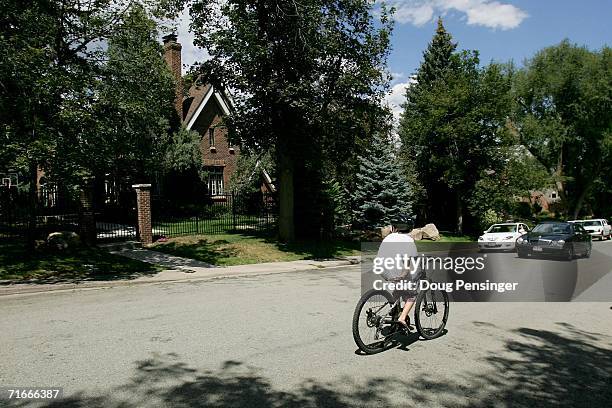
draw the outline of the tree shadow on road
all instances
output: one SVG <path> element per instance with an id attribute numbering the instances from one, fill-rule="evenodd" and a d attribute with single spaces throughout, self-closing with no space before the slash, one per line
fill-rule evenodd
<path id="1" fill-rule="evenodd" d="M 556 331 L 519 328 L 508 333 L 494 326 L 486 327 L 487 335 L 505 337 L 504 349 L 477 360 L 471 368 L 456 368 L 457 361 L 447 361 L 448 370 L 429 368 L 404 379 L 395 371 L 384 377 L 368 377 L 367 373 L 357 373 L 349 378 L 341 377 L 332 382 L 305 380 L 296 385 L 279 387 L 263 376 L 259 370 L 237 361 L 226 361 L 220 368 L 213 370 L 202 370 L 187 366 L 176 354 L 168 354 L 137 362 L 134 377 L 127 383 L 102 396 L 91 396 L 83 392 L 74 394 L 62 400 L 44 406 L 69 408 L 92 407 L 123 408 L 149 406 L 193 407 L 328 407 L 389 406 L 496 407 L 585 407 L 608 406 L 612 398 L 612 345 L 608 337 L 601 334 L 582 331 L 569 324 L 559 323 Z M 17 402 L 10 406 L 26 406 L 27 402 Z M 406 376 L 410 375 L 410 366 L 407 360 Z M 355 376 L 366 380 L 354 380 Z"/>
<path id="2" fill-rule="evenodd" d="M 582 331 L 567 323 L 557 323 L 560 332 L 527 328 L 521 328 L 511 331 L 511 338 L 506 340 L 504 350 L 497 354 L 490 353 L 482 362 L 486 363 L 487 369 L 477 374 L 463 371 L 454 381 L 440 381 L 432 376 L 425 377 L 418 381 L 421 388 L 430 392 L 418 394 L 417 400 L 422 403 L 448 407 L 454 406 L 465 407 L 589 407 L 608 406 L 612 400 L 612 346 L 609 336 Z"/>

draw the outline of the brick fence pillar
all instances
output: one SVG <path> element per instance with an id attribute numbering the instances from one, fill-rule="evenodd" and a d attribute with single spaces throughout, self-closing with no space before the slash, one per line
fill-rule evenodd
<path id="1" fill-rule="evenodd" d="M 80 206 L 79 211 L 79 232 L 83 242 L 88 245 L 95 245 L 97 236 L 93 202 L 93 180 L 87 180 L 81 185 L 79 197 L 79 202 Z"/>
<path id="2" fill-rule="evenodd" d="M 151 192 L 150 194 L 151 184 L 136 184 L 132 186 L 136 191 L 137 199 L 138 234 L 139 238 L 142 244 L 147 245 L 152 243 L 152 234 L 151 211 Z"/>

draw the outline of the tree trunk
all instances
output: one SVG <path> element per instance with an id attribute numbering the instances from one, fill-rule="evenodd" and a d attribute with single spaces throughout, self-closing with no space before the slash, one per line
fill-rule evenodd
<path id="1" fill-rule="evenodd" d="M 279 233 L 279 239 L 283 242 L 290 242 L 295 240 L 294 209 L 294 165 L 289 155 L 284 152 L 279 152 L 278 168 L 279 178 L 279 217 L 278 221 Z"/>
<path id="2" fill-rule="evenodd" d="M 456 229 L 458 234 L 463 234 L 463 206 L 461 200 L 461 198 L 459 192 L 457 192 L 456 197 L 456 223 Z"/>
<path id="3" fill-rule="evenodd" d="M 562 145 L 559 152 L 557 160 L 557 165 L 555 171 L 555 184 L 560 198 L 563 204 L 563 212 L 565 212 L 569 209 L 568 206 L 568 198 L 565 191 L 565 183 L 563 180 L 564 165 L 563 164 L 563 152 L 564 146 Z"/>
<path id="4" fill-rule="evenodd" d="M 579 213 L 583 206 L 585 200 L 593 182 L 592 183 L 592 179 L 590 182 L 583 186 L 582 192 L 580 194 L 577 200 L 573 209 L 573 219 L 578 219 Z"/>

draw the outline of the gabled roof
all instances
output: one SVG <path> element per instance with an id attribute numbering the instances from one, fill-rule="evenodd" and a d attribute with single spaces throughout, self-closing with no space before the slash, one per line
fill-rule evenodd
<path id="1" fill-rule="evenodd" d="M 225 115 L 230 115 L 231 100 L 224 95 L 223 93 L 216 91 L 212 85 L 208 83 L 202 83 L 198 80 L 189 88 L 189 94 L 183 101 L 183 122 L 187 129 L 191 129 L 199 116 L 209 102 L 216 101 Z"/>

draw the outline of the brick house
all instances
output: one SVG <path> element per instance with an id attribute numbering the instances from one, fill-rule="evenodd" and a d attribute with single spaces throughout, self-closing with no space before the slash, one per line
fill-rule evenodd
<path id="1" fill-rule="evenodd" d="M 543 191 L 532 191 L 529 201 L 532 206 L 537 204 L 541 207 L 541 211 L 554 212 L 554 204 L 560 202 L 560 196 L 556 190 L 552 189 L 547 189 Z"/>
<path id="2" fill-rule="evenodd" d="M 183 90 L 181 72 L 181 46 L 174 33 L 163 37 L 164 47 L 164 57 L 177 81 L 177 91 L 175 108 L 182 124 L 188 129 L 197 132 L 201 138 L 200 144 L 203 163 L 209 175 L 207 184 L 209 193 L 213 195 L 220 195 L 227 191 L 231 177 L 235 170 L 238 157 L 240 152 L 238 146 L 231 145 L 228 140 L 227 131 L 223 124 L 223 117 L 229 114 L 232 106 L 231 99 L 222 92 L 215 90 L 211 84 L 205 83 L 195 83 L 189 88 L 187 96 L 183 95 Z"/>

